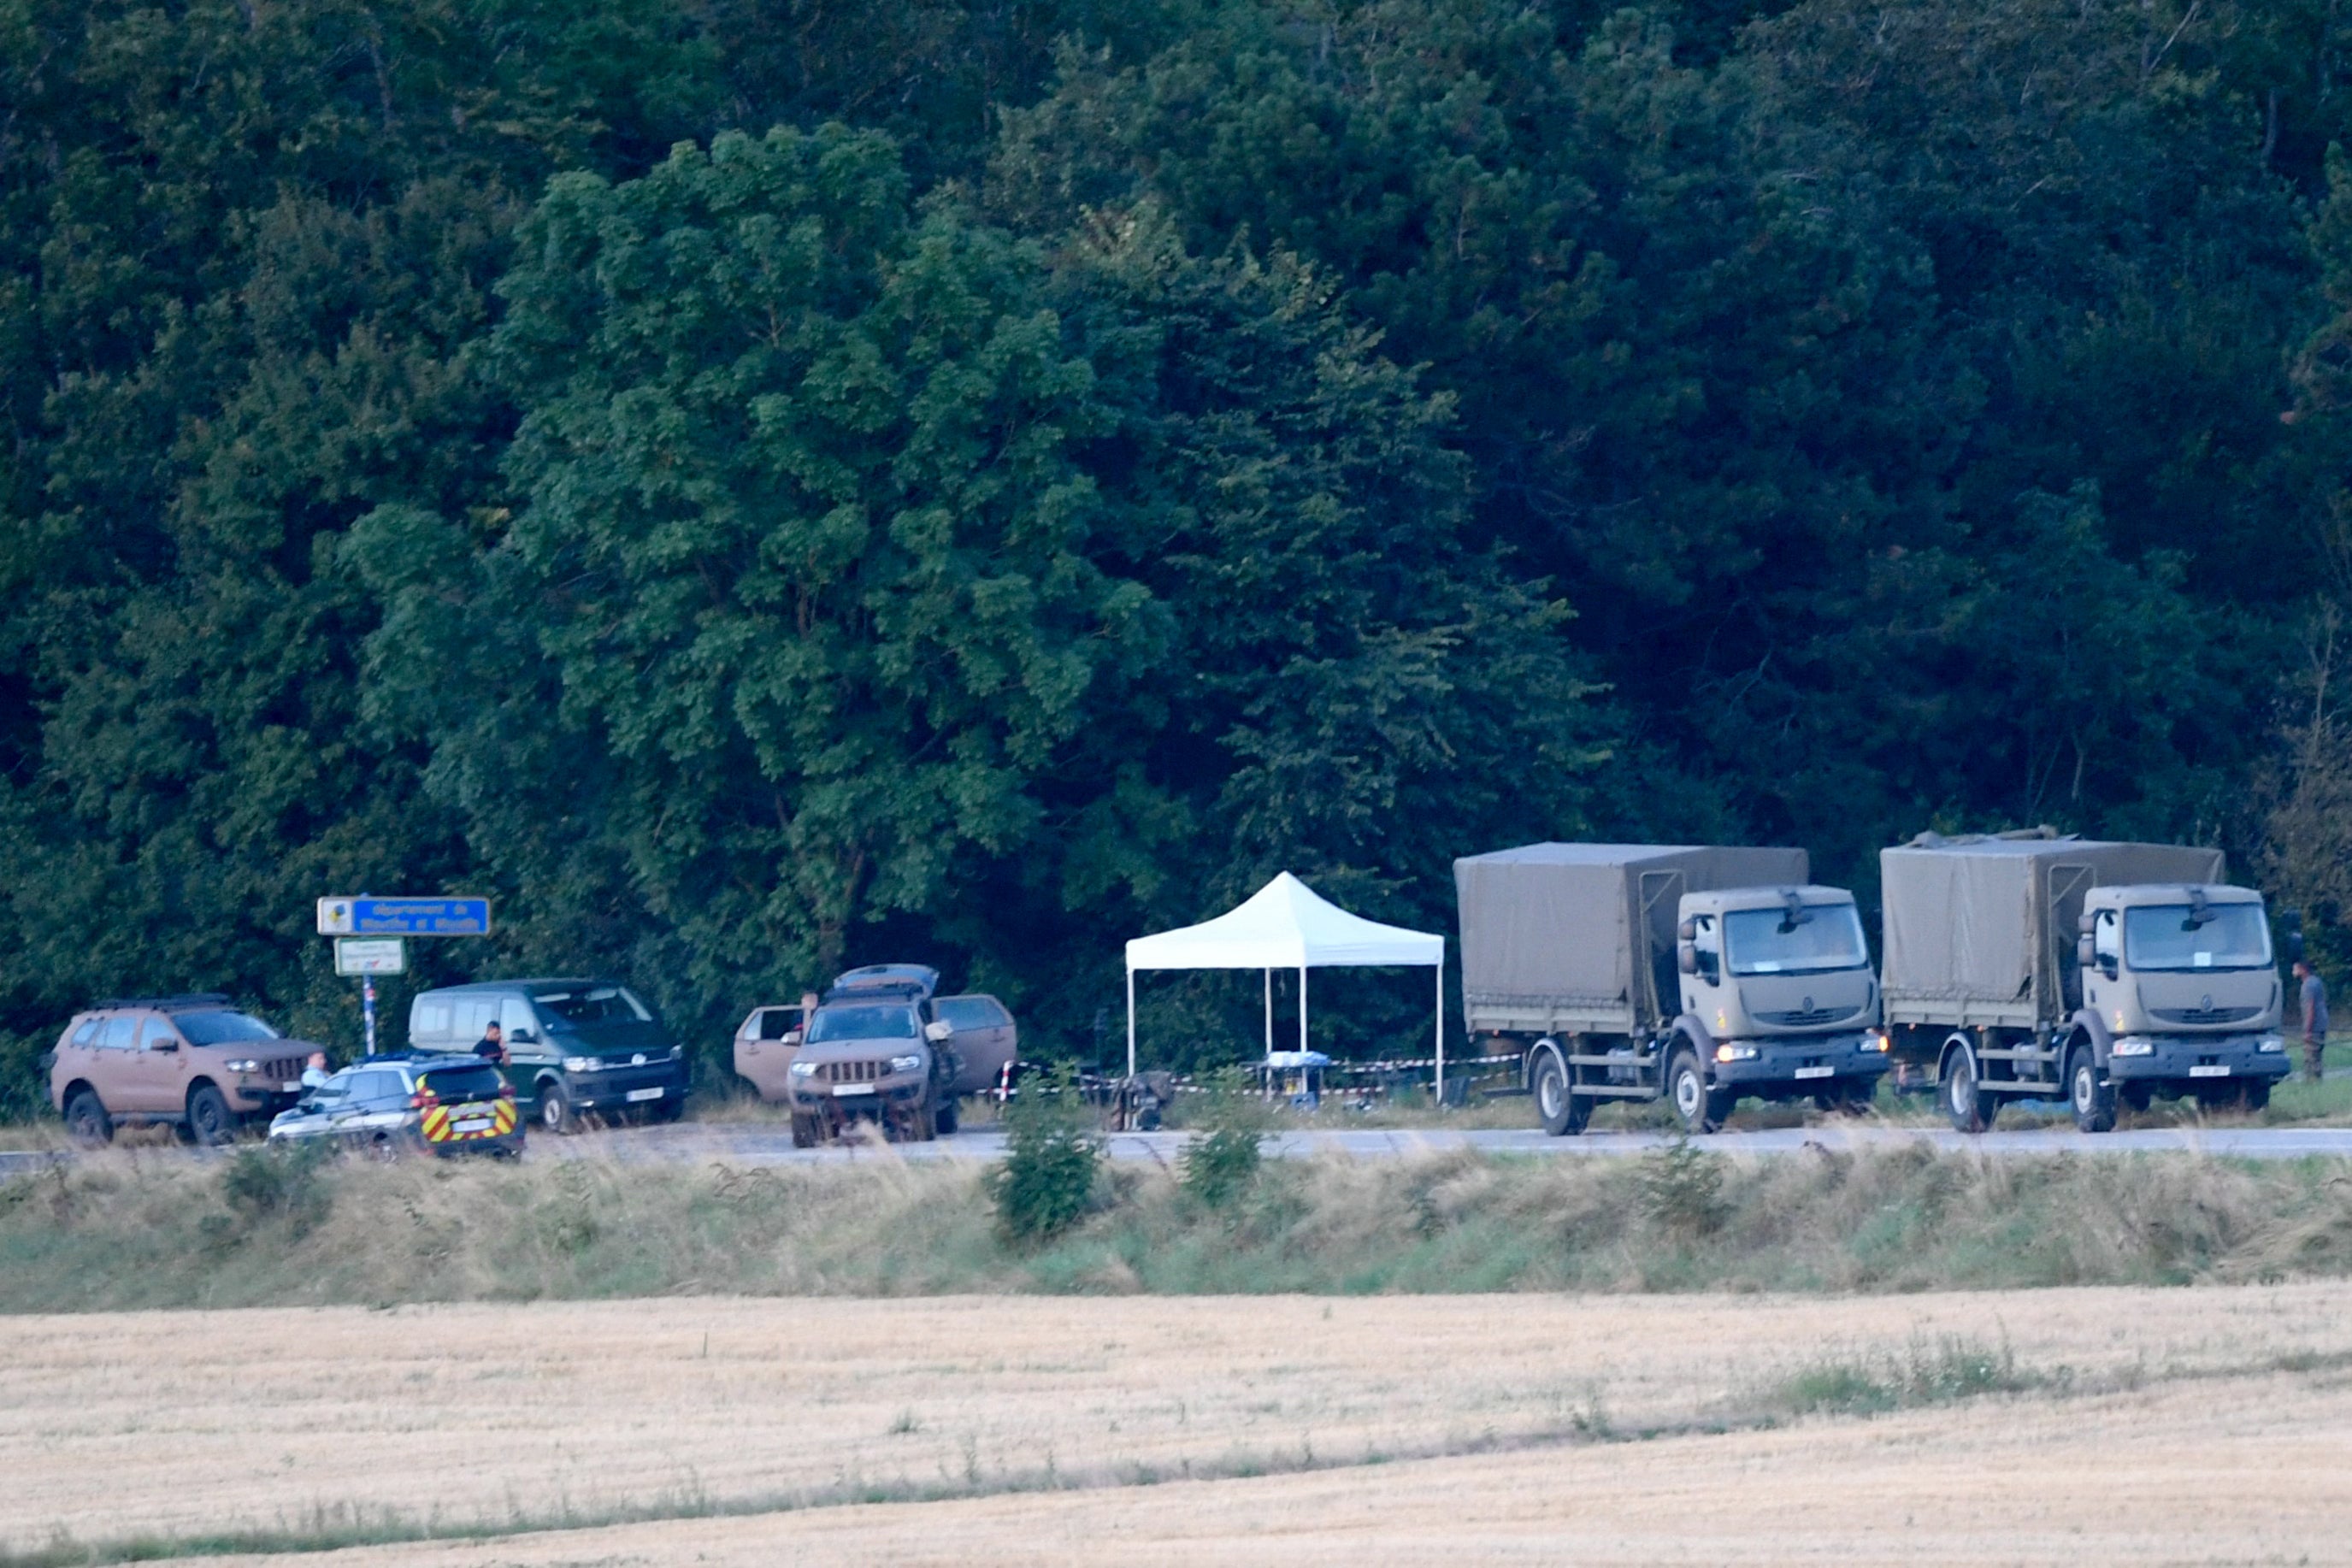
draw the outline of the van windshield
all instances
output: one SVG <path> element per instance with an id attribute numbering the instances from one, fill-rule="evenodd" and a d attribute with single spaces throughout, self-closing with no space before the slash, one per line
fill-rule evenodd
<path id="1" fill-rule="evenodd" d="M 805 1037 L 810 1044 L 845 1040 L 912 1039 L 919 1037 L 915 1010 L 902 1005 L 839 1005 L 821 1007 L 815 1014 Z"/>
<path id="2" fill-rule="evenodd" d="M 189 1044 L 199 1047 L 219 1046 L 246 1041 L 278 1039 L 276 1030 L 259 1020 L 232 1010 L 175 1014 L 172 1019 Z"/>
<path id="3" fill-rule="evenodd" d="M 1868 953 L 1857 911 L 1852 904 L 1802 906 L 1807 918 L 1790 924 L 1785 907 L 1730 911 L 1724 918 L 1727 963 L 1732 974 L 1746 975 L 1810 973 L 1858 968 L 1867 964 Z"/>
<path id="4" fill-rule="evenodd" d="M 2125 910 L 2125 958 L 2134 971 L 2170 971 L 2258 969 L 2272 965 L 2272 947 L 2263 907 L 2257 903 L 2210 903 L 2204 906 L 2205 922 L 2194 923 L 2194 910 L 2188 904 L 2137 907 Z"/>
<path id="5" fill-rule="evenodd" d="M 575 1026 L 624 1022 L 651 1022 L 651 1014 L 627 988 L 615 985 L 596 985 L 532 993 L 532 1001 L 543 1018 Z"/>

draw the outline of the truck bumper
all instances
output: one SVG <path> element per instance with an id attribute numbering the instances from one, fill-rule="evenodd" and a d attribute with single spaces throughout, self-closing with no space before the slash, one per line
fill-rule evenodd
<path id="1" fill-rule="evenodd" d="M 2244 1079 L 2284 1079 L 2292 1070 L 2291 1054 L 2280 1036 L 2238 1035 L 2203 1037 L 2132 1036 L 2117 1040 L 2108 1063 L 2109 1078 L 2116 1082 L 2179 1081 L 2184 1082 L 2223 1082 Z M 2144 1043 L 2149 1047 L 2146 1054 L 2125 1054 L 2129 1047 Z M 2265 1051 L 2260 1047 L 2264 1039 L 2278 1040 L 2282 1048 Z"/>
<path id="2" fill-rule="evenodd" d="M 1712 1069 L 1716 1084 L 1751 1092 L 1766 1089 L 1811 1091 L 1841 1079 L 1877 1079 L 1890 1068 L 1890 1056 L 1877 1047 L 1877 1037 L 1861 1031 L 1801 1038 L 1772 1038 L 1719 1042 Z M 1753 1057 L 1739 1054 L 1753 1049 Z"/>

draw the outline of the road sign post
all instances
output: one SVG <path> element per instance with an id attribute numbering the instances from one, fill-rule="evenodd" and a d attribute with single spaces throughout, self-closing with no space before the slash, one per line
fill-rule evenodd
<path id="1" fill-rule="evenodd" d="M 337 973 L 361 977 L 365 1047 L 369 1057 L 377 1053 L 377 996 L 375 975 L 405 973 L 405 937 L 485 936 L 490 932 L 490 912 L 488 900 L 465 897 L 397 898 L 361 896 L 320 898 L 317 902 L 318 933 L 334 938 Z"/>

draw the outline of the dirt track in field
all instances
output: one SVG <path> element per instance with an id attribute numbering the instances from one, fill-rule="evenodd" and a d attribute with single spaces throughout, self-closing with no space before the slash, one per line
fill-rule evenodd
<path id="1" fill-rule="evenodd" d="M 1881 1298 L 947 1299 L 908 1301 L 677 1300 L 605 1304 L 12 1318 L 0 1350 L 0 1542 L 299 1527 L 341 1510 L 402 1523 L 595 1519 L 611 1510 L 807 1504 L 794 1511 L 530 1532 L 488 1542 L 385 1546 L 252 1562 L 445 1564 L 1123 1562 L 2061 1563 L 2352 1563 L 2352 1287 L 2315 1285 L 2232 1289 L 2095 1290 Z M 1952 1339 L 2002 1353 L 2030 1389 L 1874 1417 L 1807 1415 L 1776 1428 L 1596 1442 L 1696 1423 L 1752 1424 L 1801 1372 L 1897 1365 Z M 845 1497 L 1009 1491 L 1007 1495 L 840 1507 Z"/>

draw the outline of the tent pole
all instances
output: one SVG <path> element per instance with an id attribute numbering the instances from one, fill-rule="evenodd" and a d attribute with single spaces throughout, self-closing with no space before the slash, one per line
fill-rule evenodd
<path id="1" fill-rule="evenodd" d="M 1300 994 L 1299 1048 L 1302 1053 L 1308 1050 L 1307 1016 L 1307 968 L 1303 963 L 1300 968 Z"/>
<path id="2" fill-rule="evenodd" d="M 1131 1079 L 1136 1076 L 1137 1063 L 1135 1005 L 1135 982 L 1134 972 L 1130 966 L 1127 973 L 1128 1077 Z"/>
<path id="3" fill-rule="evenodd" d="M 1435 1039 L 1435 1089 L 1437 1101 L 1442 1107 L 1444 1101 L 1444 961 L 1441 948 L 1440 960 L 1435 967 L 1436 987 L 1434 1036 Z"/>
<path id="4" fill-rule="evenodd" d="M 1271 1058 L 1274 1048 L 1274 1004 L 1271 981 L 1271 967 L 1264 971 L 1265 985 L 1265 1043 L 1266 1055 Z"/>

